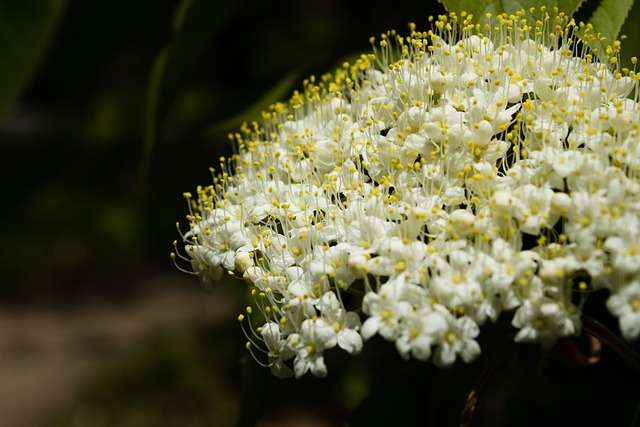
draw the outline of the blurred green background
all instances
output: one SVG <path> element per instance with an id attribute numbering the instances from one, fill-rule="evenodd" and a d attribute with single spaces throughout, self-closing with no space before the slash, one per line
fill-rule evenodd
<path id="1" fill-rule="evenodd" d="M 168 257 L 178 233 L 173 225 L 187 214 L 182 194 L 210 181 L 209 167 L 232 151 L 226 136 L 244 120 L 250 120 L 269 103 L 286 98 L 306 76 L 330 71 L 343 61 L 369 49 L 368 38 L 392 28 L 405 30 L 409 21 L 427 29 L 427 16 L 443 12 L 436 1 L 259 1 L 93 0 L 0 0 L 0 90 L 0 161 L 5 200 L 2 216 L 0 306 L 22 309 L 43 305 L 61 307 L 89 305 L 100 299 L 125 304 L 128 298 L 145 298 L 145 278 L 164 276 L 170 281 L 179 275 Z M 232 426 L 241 411 L 243 337 L 233 315 L 226 321 L 206 322 L 180 333 L 151 334 L 106 359 L 78 391 L 77 400 L 51 416 L 49 426 Z M 441 373 L 420 364 L 400 362 L 389 345 L 374 345 L 366 352 L 376 377 L 352 360 L 337 360 L 336 375 L 329 380 L 288 381 L 289 393 L 258 371 L 254 386 L 290 410 L 304 406 L 324 425 L 335 425 L 370 392 L 375 391 L 366 407 L 385 408 L 394 403 L 404 411 L 407 424 L 454 425 L 468 392 L 480 372 L 482 364 Z M 592 374 L 563 370 L 556 364 L 542 376 L 542 387 L 524 397 L 532 378 L 502 375 L 502 384 L 479 412 L 478 425 L 508 425 L 519 412 L 537 424 L 543 416 L 531 416 L 545 406 L 549 413 L 565 407 L 543 397 L 555 389 L 573 406 L 548 426 L 574 421 L 591 422 L 601 393 L 621 391 L 605 403 L 620 416 L 606 419 L 631 421 L 638 396 L 633 376 L 617 381 L 629 372 L 611 352 L 611 361 Z M 519 370 L 535 371 L 538 349 L 526 347 L 507 360 Z M 517 387 L 525 387 L 506 420 L 491 422 L 493 413 L 505 412 L 504 403 Z M 241 290 L 222 294 L 232 306 L 243 307 Z M 352 425 L 363 425 L 371 420 L 360 410 Z M 622 31 L 640 41 L 633 24 Z M 271 400 L 257 392 L 256 406 Z M 486 342 L 488 350 L 499 348 L 499 343 Z"/>

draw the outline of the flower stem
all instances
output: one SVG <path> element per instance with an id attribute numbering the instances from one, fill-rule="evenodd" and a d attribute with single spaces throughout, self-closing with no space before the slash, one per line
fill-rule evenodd
<path id="1" fill-rule="evenodd" d="M 583 315 L 581 320 L 582 320 L 583 329 L 587 332 L 612 348 L 633 370 L 640 377 L 640 356 L 631 349 L 627 343 L 617 336 L 602 324 L 594 319 L 587 316 Z"/>
<path id="2" fill-rule="evenodd" d="M 484 369 L 477 380 L 475 385 L 468 395 L 466 403 L 461 415 L 460 427 L 467 427 L 471 426 L 471 420 L 476 407 L 478 396 L 488 380 L 513 344 L 515 343 L 511 340 L 510 340 L 495 354 L 489 363 Z"/>

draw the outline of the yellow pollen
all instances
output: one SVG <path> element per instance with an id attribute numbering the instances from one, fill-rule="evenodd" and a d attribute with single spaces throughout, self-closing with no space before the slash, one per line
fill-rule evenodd
<path id="1" fill-rule="evenodd" d="M 380 316 L 382 320 L 387 320 L 393 317 L 394 313 L 392 310 L 381 310 L 379 313 Z"/>

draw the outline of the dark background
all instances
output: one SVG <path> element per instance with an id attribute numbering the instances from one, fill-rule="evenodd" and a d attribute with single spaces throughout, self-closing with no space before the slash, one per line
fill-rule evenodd
<path id="1" fill-rule="evenodd" d="M 163 305 L 151 319 L 136 317 L 136 309 L 162 290 L 163 295 L 201 307 L 210 302 L 215 312 L 203 310 L 207 318 L 178 330 L 143 333 L 118 345 L 118 327 L 112 328 L 112 345 L 100 347 L 101 336 L 94 337 L 89 357 L 97 360 L 81 379 L 59 389 L 65 400 L 36 419 L 53 426 L 233 425 L 239 409 L 242 378 L 239 369 L 244 340 L 234 319 L 242 306 L 242 291 L 235 289 L 209 296 L 198 289 L 198 279 L 178 272 L 168 257 L 178 236 L 174 222 L 183 220 L 188 208 L 181 195 L 211 181 L 208 168 L 232 151 L 226 135 L 246 119 L 252 119 L 259 102 L 283 100 L 287 96 L 267 96 L 276 87 L 285 87 L 284 94 L 300 86 L 286 83 L 328 72 L 345 60 L 369 49 L 369 37 L 391 29 L 406 30 L 408 21 L 427 29 L 427 16 L 443 12 L 436 1 L 286 1 L 266 2 L 248 0 L 219 5 L 202 52 L 191 70 L 175 81 L 175 91 L 159 121 L 157 136 L 145 150 L 146 115 L 150 84 L 158 55 L 173 41 L 172 24 L 178 1 L 68 0 L 40 67 L 0 127 L 0 161 L 3 193 L 0 296 L 7 323 L 28 313 L 52 313 L 63 321 L 50 325 L 73 330 L 73 313 L 104 313 L 97 317 L 114 324 L 108 310 L 127 316 L 127 322 L 161 322 Z M 275 390 L 273 407 L 282 408 L 295 420 L 287 424 L 277 409 L 261 425 L 276 421 L 283 425 L 335 425 L 371 391 L 376 391 L 370 407 L 385 408 L 393 402 L 416 425 L 455 425 L 470 387 L 491 358 L 489 354 L 472 367 L 441 373 L 415 363 L 403 364 L 388 345 L 373 346 L 366 354 L 378 376 L 373 377 L 353 360 L 337 360 L 335 380 L 287 382 L 299 399 Z M 491 394 L 479 403 L 478 425 L 534 425 L 589 424 L 601 419 L 631 426 L 640 387 L 636 377 L 612 352 L 604 352 L 610 359 L 587 372 L 572 370 L 554 360 L 538 382 L 528 375 L 539 367 L 539 348 L 526 347 L 507 356 Z M 18 326 L 14 330 L 36 342 L 56 332 Z M 35 363 L 47 364 L 48 352 L 34 343 L 27 352 Z M 9 336 L 0 336 L 0 350 L 15 347 Z M 5 353 L 7 365 L 25 353 Z M 483 349 L 499 351 L 501 343 L 487 342 Z M 46 373 L 35 384 L 46 388 Z"/>

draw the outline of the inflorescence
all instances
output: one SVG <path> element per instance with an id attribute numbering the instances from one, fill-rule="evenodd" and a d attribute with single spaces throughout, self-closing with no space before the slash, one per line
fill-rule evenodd
<path id="1" fill-rule="evenodd" d="M 190 206 L 189 230 L 182 235 L 186 256 L 177 251 L 171 257 L 185 259 L 207 287 L 226 273 L 243 277 L 251 289 L 252 305 L 239 317 L 248 339 L 247 347 L 279 377 L 327 374 L 322 352 L 335 347 L 355 355 L 374 334 L 394 343 L 401 357 L 432 361 L 439 366 L 451 366 L 458 357 L 468 363 L 481 353 L 477 338 L 482 325 L 507 315 L 516 331 L 515 340 L 552 346 L 558 338 L 580 334 L 582 305 L 588 293 L 604 289 L 609 295 L 605 305 L 618 319 L 622 336 L 630 341 L 640 336 L 640 116 L 637 91 L 640 75 L 619 65 L 620 42 L 607 46 L 585 26 L 560 13 L 549 14 L 545 9 L 488 17 L 488 24 L 475 24 L 471 16 L 451 14 L 432 20 L 432 31 L 418 32 L 413 24 L 406 38 L 392 30 L 373 42 L 374 50 L 330 75 L 308 79 L 287 103 L 274 104 L 263 116 L 264 122 L 247 124 L 231 137 L 239 153 L 220 160 L 220 169 L 213 171 L 213 184 L 185 194 Z"/>

